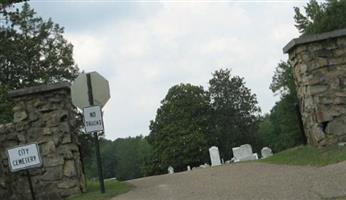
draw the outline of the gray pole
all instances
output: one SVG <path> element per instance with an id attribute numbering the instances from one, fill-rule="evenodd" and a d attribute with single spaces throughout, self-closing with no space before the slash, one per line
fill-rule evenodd
<path id="1" fill-rule="evenodd" d="M 99 142 L 97 132 L 94 132 L 94 138 L 96 150 L 97 165 L 98 171 L 99 181 L 100 185 L 100 189 L 101 193 L 105 193 L 104 179 L 103 175 L 102 166 L 102 162 L 100 153 Z M 92 89 L 91 78 L 89 73 L 86 74 L 87 80 L 88 92 L 88 96 L 90 105 L 94 105 Z"/>
<path id="2" fill-rule="evenodd" d="M 29 170 L 27 168 L 26 173 L 28 179 L 29 185 L 29 187 L 31 192 L 32 200 L 35 200 L 35 194 L 33 189 L 32 182 Z"/>

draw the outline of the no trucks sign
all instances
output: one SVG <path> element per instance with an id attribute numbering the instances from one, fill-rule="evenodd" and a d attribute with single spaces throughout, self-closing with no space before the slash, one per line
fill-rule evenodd
<path id="1" fill-rule="evenodd" d="M 11 172 L 14 172 L 26 169 L 40 167 L 42 164 L 39 152 L 38 145 L 36 144 L 31 144 L 27 145 L 19 146 L 8 149 L 7 148 L 8 158 L 9 164 Z"/>
<path id="2" fill-rule="evenodd" d="M 101 107 L 99 106 L 90 106 L 92 107 L 87 107 L 83 109 L 84 119 L 85 129 L 87 133 L 91 133 L 99 131 L 104 131 L 102 116 Z"/>

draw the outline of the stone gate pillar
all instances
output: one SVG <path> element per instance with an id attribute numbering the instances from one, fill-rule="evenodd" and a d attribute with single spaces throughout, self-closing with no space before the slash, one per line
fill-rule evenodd
<path id="1" fill-rule="evenodd" d="M 296 83 L 303 123 L 305 133 L 308 139 L 308 143 L 315 146 L 322 146 L 334 144 L 341 142 L 346 142 L 346 29 L 343 29 L 316 35 L 306 36 L 294 39 L 284 47 L 284 52 L 289 54 L 289 63 L 293 66 L 295 83 Z"/>
<path id="2" fill-rule="evenodd" d="M 77 136 L 78 131 L 77 120 L 74 109 L 71 103 L 70 92 L 70 85 L 67 83 L 59 83 L 51 85 L 45 85 L 17 90 L 8 92 L 15 104 L 13 110 L 14 114 L 14 118 L 12 123 L 0 125 L 0 199 L 13 200 L 22 200 L 31 199 L 28 182 L 25 172 L 19 172 L 11 173 L 9 170 L 6 149 L 14 146 L 34 143 L 38 143 L 43 165 L 41 168 L 30 170 L 32 178 L 36 199 L 43 200 L 55 199 L 59 200 L 75 194 L 79 194 L 84 190 L 85 182 L 84 175 L 82 171 L 78 139 Z"/>

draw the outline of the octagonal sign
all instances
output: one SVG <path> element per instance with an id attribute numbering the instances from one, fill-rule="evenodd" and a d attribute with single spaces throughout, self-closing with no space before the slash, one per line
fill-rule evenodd
<path id="1" fill-rule="evenodd" d="M 97 105 L 103 107 L 107 102 L 110 98 L 110 93 L 109 84 L 107 80 L 97 72 L 92 72 L 88 73 L 81 73 L 74 81 L 71 86 L 71 91 L 72 103 L 77 107 L 81 109 L 85 108 L 90 106 Z M 92 105 L 89 101 L 89 90 L 87 78 L 87 74 L 90 74 L 90 82 L 92 95 L 94 104 Z"/>

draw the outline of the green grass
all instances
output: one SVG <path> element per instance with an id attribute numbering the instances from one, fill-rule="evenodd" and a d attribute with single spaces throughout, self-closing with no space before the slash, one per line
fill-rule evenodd
<path id="1" fill-rule="evenodd" d="M 336 146 L 320 148 L 315 148 L 311 146 L 298 146 L 275 154 L 271 157 L 262 160 L 259 162 L 263 162 L 275 164 L 300 165 L 319 166 L 325 166 L 331 164 L 337 163 L 346 160 L 346 147 L 344 146 L 342 147 Z"/>
<path id="2" fill-rule="evenodd" d="M 101 194 L 99 187 L 99 182 L 97 181 L 88 181 L 87 186 L 87 192 L 77 196 L 74 196 L 70 198 L 67 199 L 70 200 L 108 200 L 120 194 L 128 192 L 131 188 L 131 186 L 126 183 L 117 181 L 115 180 L 107 180 L 109 181 L 105 181 L 105 187 L 106 193 Z"/>

